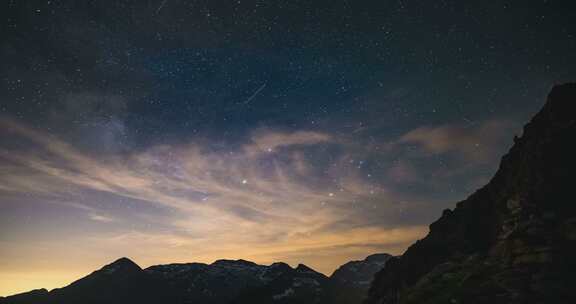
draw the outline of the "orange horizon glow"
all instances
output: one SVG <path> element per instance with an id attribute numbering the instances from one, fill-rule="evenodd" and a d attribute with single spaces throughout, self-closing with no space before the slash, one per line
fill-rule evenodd
<path id="1" fill-rule="evenodd" d="M 348 261 L 362 259 L 374 253 L 400 254 L 414 241 L 425 234 L 427 227 L 416 225 L 381 226 L 362 222 L 380 212 L 391 217 L 405 212 L 406 204 L 395 205 L 398 200 L 394 193 L 349 169 L 349 159 L 354 155 L 343 155 L 339 163 L 328 172 L 319 172 L 298 150 L 303 147 L 323 144 L 346 145 L 346 141 L 324 133 L 301 131 L 288 133 L 265 130 L 254 132 L 252 139 L 232 153 L 212 152 L 193 142 L 187 144 L 155 147 L 120 158 L 99 158 L 81 151 L 63 140 L 11 119 L 3 118 L 0 123 L 5 136 L 32 143 L 34 148 L 16 153 L 0 150 L 0 157 L 9 161 L 3 164 L 6 174 L 0 176 L 0 187 L 5 195 L 5 203 L 38 215 L 7 225 L 12 231 L 2 243 L 0 266 L 0 294 L 7 295 L 42 288 L 50 289 L 64 286 L 123 256 L 130 257 L 143 267 L 157 264 L 195 262 L 210 263 L 217 259 L 243 259 L 263 264 L 281 261 L 294 266 L 303 263 L 327 275 Z M 312 177 L 318 180 L 313 183 L 305 180 Z M 324 186 L 323 179 L 332 182 Z"/>
<path id="2" fill-rule="evenodd" d="M 346 248 L 331 255 L 321 253 L 316 256 L 310 256 L 305 259 L 289 255 L 276 259 L 269 258 L 277 250 L 263 250 L 259 254 L 247 248 L 246 252 L 241 252 L 237 249 L 233 249 L 232 253 L 218 258 L 198 257 L 191 259 L 184 256 L 176 256 L 172 258 L 164 258 L 156 260 L 150 257 L 141 259 L 127 256 L 144 269 L 154 265 L 176 263 L 189 263 L 196 262 L 209 264 L 220 259 L 242 259 L 265 265 L 269 265 L 275 262 L 286 262 L 292 267 L 296 267 L 299 263 L 305 264 L 315 270 L 329 276 L 337 267 L 351 260 L 361 260 L 371 254 L 385 252 L 394 255 L 398 255 L 402 253 L 407 245 L 424 236 L 427 231 L 427 227 L 415 227 L 404 230 L 381 231 L 379 238 L 372 235 L 379 232 L 373 230 L 351 233 L 344 238 L 363 238 L 367 240 L 384 242 L 380 251 L 369 252 L 362 248 Z M 22 271 L 26 267 L 21 267 L 13 272 L 0 271 L 0 296 L 7 296 L 42 288 L 49 290 L 64 287 L 121 257 L 121 256 L 113 258 L 92 258 L 87 261 L 70 259 L 70 260 L 63 259 L 59 260 L 53 265 L 41 264 L 37 265 L 33 264 L 28 268 L 39 267 L 37 271 Z M 307 240 L 293 246 L 297 249 L 308 248 L 312 251 L 317 250 L 321 252 L 329 249 L 317 247 L 329 240 L 320 240 L 317 246 L 312 245 L 315 241 Z M 279 247 L 291 248 L 289 244 L 285 244 Z M 309 243 L 309 247 L 301 246 Z"/>

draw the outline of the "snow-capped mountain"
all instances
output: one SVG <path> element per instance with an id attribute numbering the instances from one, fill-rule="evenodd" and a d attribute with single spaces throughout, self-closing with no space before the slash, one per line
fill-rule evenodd
<path id="1" fill-rule="evenodd" d="M 269 266 L 260 265 L 244 260 L 219 260 L 209 265 L 199 263 L 162 265 L 149 267 L 144 271 L 152 276 L 160 278 L 172 288 L 181 291 L 181 303 L 227 303 L 249 299 L 254 303 L 258 301 L 278 301 L 282 303 L 292 303 L 292 299 L 298 298 L 300 303 L 316 303 L 312 302 L 302 302 L 301 295 L 305 293 L 307 297 L 315 291 L 319 296 L 326 277 L 322 274 L 315 271 L 303 265 L 293 268 L 284 263 L 275 263 Z"/>

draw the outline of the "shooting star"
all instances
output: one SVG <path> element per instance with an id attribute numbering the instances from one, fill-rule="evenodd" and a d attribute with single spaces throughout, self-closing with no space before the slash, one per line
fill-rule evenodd
<path id="1" fill-rule="evenodd" d="M 163 8 L 167 1 L 168 0 L 163 0 L 158 8 L 157 8 L 156 13 L 157 15 L 162 8 Z"/>
<path id="2" fill-rule="evenodd" d="M 257 89 L 249 98 L 242 103 L 243 105 L 247 104 L 253 100 L 265 87 L 266 85 L 266 83 L 265 83 Z"/>

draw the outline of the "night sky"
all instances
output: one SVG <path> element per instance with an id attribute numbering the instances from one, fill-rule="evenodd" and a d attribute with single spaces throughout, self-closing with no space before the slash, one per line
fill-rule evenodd
<path id="1" fill-rule="evenodd" d="M 153 0 L 131 1 L 38 1 L 4 0 L 0 7 L 0 296 L 42 287 L 60 287 L 119 257 L 129 256 L 142 266 L 175 262 L 211 262 L 219 258 L 244 259 L 266 264 L 276 261 L 303 263 L 327 274 L 344 262 L 378 252 L 399 254 L 427 232 L 429 223 L 487 181 L 525 122 L 542 106 L 553 84 L 576 80 L 576 3 L 572 1 L 457 1 L 396 1 L 212 1 Z"/>

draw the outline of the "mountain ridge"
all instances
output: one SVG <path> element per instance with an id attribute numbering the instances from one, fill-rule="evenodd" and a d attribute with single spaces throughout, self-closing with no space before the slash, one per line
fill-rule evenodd
<path id="1" fill-rule="evenodd" d="M 262 265 L 246 260 L 219 259 L 209 264 L 201 263 L 179 263 L 156 265 L 143 268 L 128 258 L 122 257 L 63 287 L 50 290 L 40 289 L 6 297 L 0 297 L 0 304 L 24 303 L 37 304 L 57 304 L 76 303 L 80 298 L 83 303 L 198 303 L 208 304 L 251 303 L 319 303 L 326 304 L 334 302 L 325 302 L 330 297 L 326 294 L 331 278 L 303 264 L 294 267 L 282 262 L 276 262 L 269 265 Z M 373 274 L 383 266 L 382 264 L 371 264 L 364 267 L 378 267 L 369 271 Z"/>

